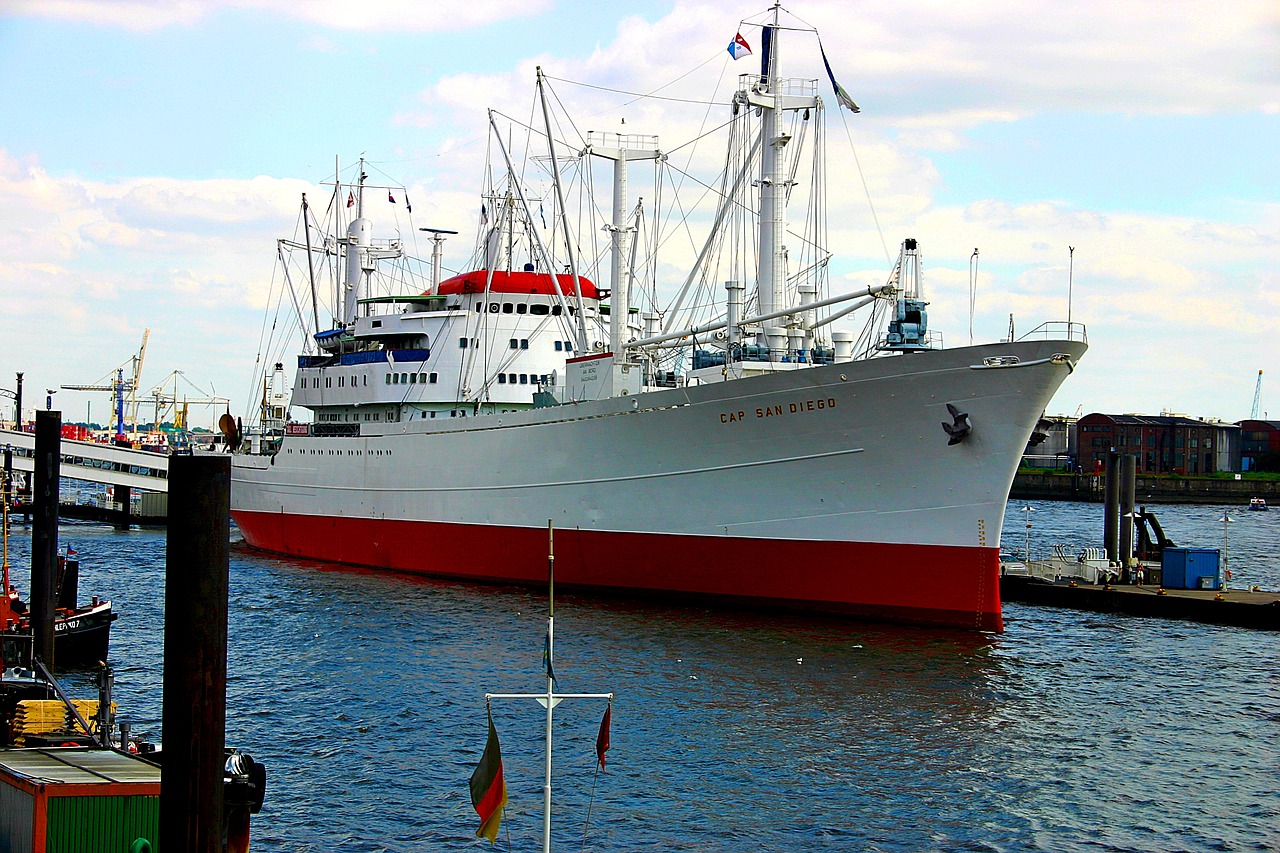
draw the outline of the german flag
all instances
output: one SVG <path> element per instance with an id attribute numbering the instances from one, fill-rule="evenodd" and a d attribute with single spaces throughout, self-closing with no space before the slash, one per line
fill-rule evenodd
<path id="1" fill-rule="evenodd" d="M 494 842 L 497 836 L 503 810 L 507 802 L 507 793 L 498 738 L 490 710 L 487 715 L 489 728 L 487 742 L 477 767 L 470 778 L 470 790 L 472 803 L 481 820 L 481 824 L 476 834 Z"/>

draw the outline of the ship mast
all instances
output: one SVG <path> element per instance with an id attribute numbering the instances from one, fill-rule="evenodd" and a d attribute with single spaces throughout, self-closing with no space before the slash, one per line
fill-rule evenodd
<path id="1" fill-rule="evenodd" d="M 758 90 L 762 96 L 762 151 L 759 183 L 760 203 L 758 246 L 758 296 L 760 313 L 771 313 L 779 307 L 782 299 L 781 238 L 785 228 L 785 212 L 780 183 L 782 151 L 790 138 L 778 135 L 779 96 L 777 28 L 779 7 L 775 4 L 772 24 L 764 26 L 762 33 L 762 67 Z"/>
<path id="2" fill-rule="evenodd" d="M 636 228 L 628 225 L 628 196 L 627 169 L 629 160 L 656 160 L 664 157 L 658 148 L 658 137 L 609 133 L 598 134 L 602 143 L 614 143 L 597 145 L 592 144 L 593 133 L 588 133 L 588 153 L 613 161 L 613 219 L 609 229 L 611 237 L 610 335 L 609 350 L 621 361 L 626 342 L 626 335 L 630 306 L 629 279 L 631 272 L 627 263 L 628 245 Z"/>
<path id="3" fill-rule="evenodd" d="M 772 22 L 762 27 L 762 63 L 760 77 L 744 76 L 744 90 L 739 97 L 761 112 L 760 145 L 759 208 L 757 280 L 757 314 L 769 315 L 787 308 L 786 285 L 786 248 L 782 243 L 786 230 L 786 201 L 793 183 L 787 170 L 785 149 L 793 137 L 780 128 L 783 111 L 817 110 L 820 104 L 815 90 L 780 76 L 778 25 L 779 2 L 774 4 Z M 779 361 L 787 348 L 787 332 L 784 326 L 765 324 L 759 343 L 767 347 L 770 361 Z"/>
<path id="4" fill-rule="evenodd" d="M 363 216 L 363 195 L 365 176 L 362 157 L 359 162 L 358 182 L 355 194 L 356 217 L 347 228 L 346 268 L 343 312 L 340 326 L 347 327 L 353 325 L 366 271 L 373 272 L 372 262 L 369 256 L 369 250 L 372 246 L 372 223 Z"/>

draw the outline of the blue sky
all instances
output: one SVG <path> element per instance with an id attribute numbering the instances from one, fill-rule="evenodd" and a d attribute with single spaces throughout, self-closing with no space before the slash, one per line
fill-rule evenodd
<path id="1" fill-rule="evenodd" d="M 407 186 L 425 219 L 464 232 L 447 264 L 463 264 L 483 162 L 484 108 L 525 109 L 536 63 L 555 76 L 634 91 L 653 89 L 701 65 L 690 86 L 744 71 L 721 55 L 741 19 L 759 15 L 764 6 L 697 3 L 439 2 L 291 3 L 280 0 L 179 3 L 9 0 L 0 6 L 0 277 L 7 344 L 0 362 L 0 388 L 24 369 L 31 403 L 45 387 L 98 381 L 136 351 L 144 328 L 152 330 L 142 385 L 146 391 L 174 370 L 246 409 L 277 237 L 292 235 L 299 192 L 321 199 L 336 155 L 347 165 L 364 153 L 388 182 Z M 864 112 L 832 119 L 833 195 L 844 202 L 832 220 L 837 278 L 884 280 L 890 251 L 907 235 L 921 240 L 933 322 L 953 345 L 967 341 L 968 260 L 975 245 L 981 252 L 976 338 L 999 338 L 1014 312 L 1020 329 L 1065 315 L 1068 245 L 1075 246 L 1072 317 L 1088 323 L 1092 351 L 1052 404 L 1051 411 L 1174 412 L 1236 420 L 1248 415 L 1258 369 L 1265 369 L 1263 409 L 1280 418 L 1280 157 L 1280 11 L 1272 0 L 1203 3 L 949 2 L 852 3 L 818 0 L 787 8 L 820 29 L 831 63 Z M 56 401 L 67 419 L 105 419 L 106 396 L 67 392 Z M 874 230 L 846 147 L 852 139 L 884 233 Z M 588 91 L 561 85 L 565 99 L 593 109 Z M 817 76 L 816 57 L 808 57 L 798 74 Z M 661 118 L 636 106 L 628 116 Z"/>

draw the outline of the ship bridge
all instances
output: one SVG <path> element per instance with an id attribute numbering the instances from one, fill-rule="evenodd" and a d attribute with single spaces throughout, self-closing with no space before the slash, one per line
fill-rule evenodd
<path id="1" fill-rule="evenodd" d="M 64 439 L 61 443 L 60 477 L 133 488 L 137 490 L 168 493 L 168 454 L 91 442 Z M 34 471 L 35 439 L 34 433 L 0 430 L 0 449 L 12 450 L 13 470 L 29 474 Z"/>

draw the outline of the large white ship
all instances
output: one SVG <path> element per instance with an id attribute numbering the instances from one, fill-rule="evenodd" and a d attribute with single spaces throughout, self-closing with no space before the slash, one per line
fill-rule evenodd
<path id="1" fill-rule="evenodd" d="M 999 542 L 1007 495 L 1023 448 L 1054 392 L 1086 349 L 1081 325 L 1050 324 L 1019 340 L 943 349 L 928 330 L 917 243 L 904 239 L 897 265 L 884 284 L 830 296 L 821 171 L 800 143 L 819 141 L 824 109 L 817 82 L 779 76 L 778 7 L 758 30 L 761 71 L 741 76 L 730 106 L 728 154 L 698 258 L 662 311 L 652 304 L 663 268 L 652 262 L 662 238 L 642 240 L 645 211 L 628 198 L 628 164 L 665 159 L 655 137 L 595 133 L 573 150 L 554 139 L 541 73 L 545 194 L 536 197 L 491 112 L 497 178 L 486 189 L 472 271 L 441 280 L 441 245 L 449 232 L 431 231 L 435 252 L 416 287 L 400 240 L 375 241 L 366 201 L 391 190 L 370 184 L 362 167 L 351 186 L 334 179 L 333 236 L 318 235 L 307 218 L 305 239 L 280 243 L 300 250 L 310 290 L 300 287 L 292 300 L 308 340 L 290 387 L 281 363 L 264 379 L 261 422 L 234 434 L 232 513 L 248 544 L 268 551 L 349 564 L 505 583 L 545 584 L 547 523 L 557 528 L 556 581 L 566 586 L 623 593 L 844 613 L 863 617 L 999 631 Z M 594 285 L 589 231 L 565 217 L 569 171 L 583 177 L 588 162 L 608 162 L 614 191 L 606 229 L 609 293 Z M 322 330 L 316 270 L 328 262 L 342 273 L 332 293 L 334 324 Z M 861 334 L 833 328 L 860 307 L 872 315 Z M 798 178 L 809 171 L 820 190 L 802 195 Z M 807 213 L 793 224 L 785 211 L 799 197 Z M 310 423 L 290 418 L 299 407 L 313 413 Z M 840 103 L 856 108 L 830 76 Z"/>

